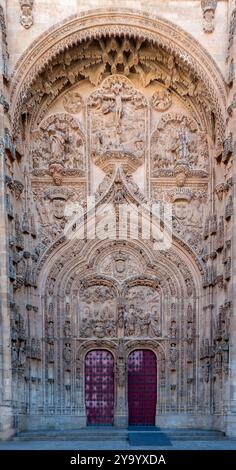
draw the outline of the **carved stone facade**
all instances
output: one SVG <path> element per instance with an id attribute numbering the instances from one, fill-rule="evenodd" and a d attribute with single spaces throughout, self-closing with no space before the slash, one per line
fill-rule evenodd
<path id="1" fill-rule="evenodd" d="M 32 38 L 17 64 L 12 47 L 8 58 L 6 12 L 9 18 L 9 39 L 11 44 L 11 10 L 0 7 L 1 40 L 0 125 L 1 190 L 0 195 L 1 270 L 0 349 L 1 365 L 0 380 L 0 436 L 7 437 L 15 430 L 63 427 L 82 427 L 86 425 L 85 380 L 85 360 L 88 352 L 99 349 L 110 351 L 114 358 L 115 395 L 114 426 L 128 426 L 128 360 L 130 353 L 138 349 L 151 349 L 157 358 L 157 391 L 156 422 L 159 426 L 216 428 L 236 436 L 236 411 L 234 398 L 236 357 L 234 349 L 236 300 L 235 285 L 235 158 L 235 85 L 232 61 L 235 53 L 235 10 L 233 2 L 199 1 L 195 4 L 199 26 L 203 15 L 203 30 L 212 36 L 219 34 L 218 13 L 224 13 L 225 31 L 229 25 L 229 37 L 221 39 L 229 51 L 224 64 L 216 64 L 213 50 L 206 51 L 209 37 L 196 29 L 195 38 L 186 31 L 187 12 L 179 26 L 170 22 L 166 9 L 161 19 L 148 12 L 117 8 L 98 9 L 68 18 L 66 4 L 63 21 L 37 37 L 39 25 L 37 2 L 16 2 L 18 12 L 21 6 L 20 28 Z M 165 205 L 171 205 L 172 240 L 167 249 L 157 249 L 159 236 L 163 234 Z M 160 207 L 160 215 L 154 211 L 150 218 L 150 204 Z M 10 79 L 7 72 L 9 63 L 15 66 Z"/>

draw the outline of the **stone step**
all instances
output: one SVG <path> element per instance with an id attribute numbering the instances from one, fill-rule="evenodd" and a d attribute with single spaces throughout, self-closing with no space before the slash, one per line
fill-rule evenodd
<path id="1" fill-rule="evenodd" d="M 128 440 L 128 430 L 119 430 L 110 428 L 106 430 L 100 427 L 97 427 L 93 429 L 89 428 L 74 430 L 56 430 L 34 431 L 21 432 L 15 435 L 13 438 L 14 441 L 23 441 L 52 440 L 91 441 L 115 441 L 124 442 Z"/>
<path id="2" fill-rule="evenodd" d="M 120 429 L 97 427 L 92 428 L 88 427 L 83 429 L 61 430 L 51 430 L 29 431 L 20 432 L 13 437 L 13 441 L 54 441 L 59 440 L 66 441 L 112 441 L 127 442 L 129 439 L 129 435 L 133 433 L 139 433 L 145 435 L 145 438 L 148 438 L 149 430 L 135 431 L 135 429 Z M 219 440 L 226 439 L 225 434 L 222 432 L 213 430 L 195 429 L 171 429 L 159 428 L 154 431 L 158 440 L 158 432 L 161 435 L 165 434 L 172 441 L 200 441 Z"/>
<path id="3" fill-rule="evenodd" d="M 214 440 L 218 440 L 225 439 L 226 438 L 224 433 L 220 431 L 215 430 L 199 429 L 168 429 L 162 428 L 162 432 L 168 435 L 169 439 L 173 441 L 180 441 L 184 440 L 185 441 L 189 440 L 188 441 Z"/>

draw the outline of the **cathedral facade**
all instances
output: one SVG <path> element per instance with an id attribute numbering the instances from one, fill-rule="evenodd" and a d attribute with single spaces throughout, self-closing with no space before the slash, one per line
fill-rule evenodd
<path id="1" fill-rule="evenodd" d="M 231 436 L 236 436 L 236 226 L 235 222 L 236 88 L 235 76 L 236 44 L 236 5 L 234 0 L 148 0 L 144 1 L 104 0 L 102 9 L 98 0 L 89 0 L 85 9 L 83 0 L 0 0 L 0 253 L 0 439 L 8 438 L 19 430 L 69 429 L 101 424 L 124 428 L 130 425 L 155 425 L 168 428 L 199 428 L 220 430 Z"/>

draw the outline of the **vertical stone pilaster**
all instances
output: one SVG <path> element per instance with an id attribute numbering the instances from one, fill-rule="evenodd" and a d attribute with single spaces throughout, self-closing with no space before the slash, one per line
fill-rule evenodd
<path id="1" fill-rule="evenodd" d="M 0 76 L 0 92 L 1 96 L 0 107 L 0 439 L 4 439 L 9 437 L 13 434 L 12 421 L 12 409 L 11 364 L 11 350 L 10 327 L 10 322 L 8 302 L 8 251 L 6 221 L 5 198 L 5 152 L 4 129 L 4 114 L 7 109 L 7 102 L 4 95 L 4 79 L 6 68 L 4 62 L 6 57 L 4 52 L 6 49 L 6 44 L 4 44 L 6 30 L 5 17 L 3 6 L 0 4 L 0 59 L 1 63 Z"/>
<path id="2" fill-rule="evenodd" d="M 235 264 L 236 256 L 236 110 L 234 106 L 234 98 L 236 91 L 236 83 L 234 79 L 229 95 L 229 103 L 228 112 L 230 108 L 229 130 L 227 129 L 228 132 L 232 132 L 233 148 L 232 159 L 232 181 L 233 185 L 232 189 L 233 203 L 233 211 L 231 239 L 232 240 L 231 247 L 232 252 L 231 255 L 233 260 L 232 267 L 232 278 L 231 291 L 232 305 L 230 323 L 230 353 L 229 358 L 230 362 L 229 364 L 230 368 L 229 383 L 229 398 L 228 411 L 226 421 L 226 431 L 228 436 L 236 436 L 236 262 Z M 230 25 L 229 30 L 230 37 L 229 38 L 229 52 L 228 50 L 229 57 L 228 62 L 233 57 L 235 57 L 236 51 L 236 5 L 235 0 L 231 2 L 231 14 L 229 20 Z"/>

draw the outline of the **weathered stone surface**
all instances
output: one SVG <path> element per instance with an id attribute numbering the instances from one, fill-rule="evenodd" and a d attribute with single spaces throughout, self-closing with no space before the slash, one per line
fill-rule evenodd
<path id="1" fill-rule="evenodd" d="M 235 156 L 236 128 L 234 59 L 235 55 L 236 11 L 234 1 L 124 1 L 104 0 L 102 10 L 97 0 L 87 1 L 85 10 L 84 2 L 76 0 L 44 2 L 5 0 L 0 9 L 0 144 L 0 236 L 1 266 L 0 301 L 0 437 L 9 437 L 15 429 L 86 426 L 84 364 L 87 353 L 95 349 L 108 349 L 114 356 L 115 397 L 114 424 L 123 427 L 128 425 L 127 380 L 129 354 L 136 349 L 151 349 L 157 356 L 157 391 L 156 422 L 165 426 L 200 427 L 224 430 L 230 435 L 236 435 L 235 391 L 236 387 L 236 329 Z M 158 243 L 158 213 L 152 214 L 153 232 L 148 234 L 150 222 L 150 203 L 172 205 L 172 244 L 165 250 L 156 249 Z M 122 216 L 127 207 L 133 210 L 124 223 Z M 96 209 L 95 228 L 93 224 L 94 201 Z"/>

